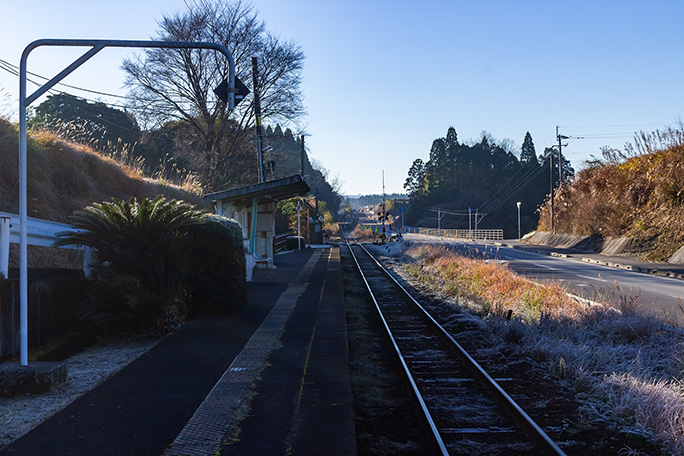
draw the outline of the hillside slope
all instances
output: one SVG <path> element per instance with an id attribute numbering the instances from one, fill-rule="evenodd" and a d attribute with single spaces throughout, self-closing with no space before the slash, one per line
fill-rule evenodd
<path id="1" fill-rule="evenodd" d="M 574 180 L 561 188 L 554 199 L 554 221 L 556 232 L 578 235 L 597 235 L 605 237 L 627 237 L 631 239 L 627 251 L 653 261 L 664 261 L 671 257 L 684 243 L 684 130 L 667 130 L 637 137 L 635 146 L 628 146 L 625 154 L 614 151 L 606 151 L 604 160 L 591 162 L 588 167 L 577 174 Z M 548 202 L 541 209 L 539 231 L 550 231 L 550 206 Z"/>
<path id="2" fill-rule="evenodd" d="M 69 214 L 95 202 L 109 201 L 112 197 L 120 199 L 128 199 L 133 196 L 139 199 L 151 198 L 163 193 L 167 198 L 182 199 L 203 208 L 207 204 L 196 194 L 162 182 L 144 178 L 137 170 L 100 155 L 90 147 L 66 141 L 49 132 L 29 132 L 27 164 L 28 170 L 28 216 L 67 223 Z M 18 127 L 0 118 L 0 211 L 18 213 L 19 202 L 18 163 Z"/>

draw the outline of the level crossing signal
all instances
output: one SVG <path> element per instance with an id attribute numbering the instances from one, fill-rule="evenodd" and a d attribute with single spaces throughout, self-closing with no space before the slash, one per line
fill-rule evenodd
<path id="1" fill-rule="evenodd" d="M 234 106 L 237 106 L 239 102 L 243 100 L 251 91 L 236 77 L 235 78 Z M 214 92 L 220 100 L 227 104 L 228 104 L 228 84 L 227 80 L 223 80 L 214 90 Z"/>

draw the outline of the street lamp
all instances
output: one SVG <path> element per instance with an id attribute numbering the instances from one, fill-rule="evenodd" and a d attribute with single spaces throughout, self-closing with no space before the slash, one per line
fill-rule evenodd
<path id="1" fill-rule="evenodd" d="M 521 229 L 520 218 L 520 214 L 521 202 L 517 202 L 518 216 L 518 240 L 522 239 L 521 238 Z"/>

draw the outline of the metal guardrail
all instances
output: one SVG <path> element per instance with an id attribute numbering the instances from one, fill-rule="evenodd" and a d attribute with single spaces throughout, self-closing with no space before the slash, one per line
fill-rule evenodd
<path id="1" fill-rule="evenodd" d="M 435 236 L 452 237 L 466 239 L 489 240 L 503 240 L 503 229 L 483 230 L 453 229 L 438 229 L 434 228 L 412 227 L 405 226 L 403 231 L 406 233 L 421 234 Z"/>
<path id="2" fill-rule="evenodd" d="M 7 277 L 9 269 L 9 247 L 10 243 L 20 243 L 20 219 L 19 215 L 4 212 L 0 212 L 0 273 Z M 72 226 L 56 222 L 30 217 L 28 217 L 27 224 L 28 245 L 47 246 L 51 247 L 58 238 L 55 233 L 66 231 L 75 230 Z M 84 271 L 88 277 L 90 271 L 89 264 L 91 260 L 91 249 L 78 245 L 70 245 L 59 248 L 84 250 Z"/>
<path id="3" fill-rule="evenodd" d="M 28 243 L 31 245 L 48 246 L 52 246 L 57 239 L 56 233 L 65 231 L 75 230 L 72 226 L 56 222 L 36 218 L 28 217 L 27 232 L 28 230 Z M 19 232 L 20 222 L 19 215 L 10 213 L 0 212 L 0 218 L 10 218 L 10 243 L 19 243 Z M 63 248 L 76 249 L 82 249 L 82 246 L 66 246 Z"/>

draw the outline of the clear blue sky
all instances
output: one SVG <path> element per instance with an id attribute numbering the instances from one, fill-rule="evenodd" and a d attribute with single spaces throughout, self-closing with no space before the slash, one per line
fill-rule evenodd
<path id="1" fill-rule="evenodd" d="M 303 88 L 308 115 L 303 121 L 311 154 L 343 182 L 343 194 L 381 193 L 383 169 L 387 192 L 402 192 L 408 169 L 416 158 L 427 160 L 432 141 L 454 125 L 461 140 L 478 139 L 484 129 L 500 140 L 508 137 L 520 147 L 526 132 L 531 132 L 538 154 L 555 142 L 555 128 L 559 124 L 562 134 L 573 137 L 564 150 L 576 169 L 603 145 L 621 148 L 639 130 L 650 131 L 672 125 L 678 116 L 684 116 L 684 60 L 682 56 L 684 4 L 681 0 L 497 1 L 451 1 L 427 0 L 420 2 L 351 0 L 332 2 L 308 0 L 262 0 L 252 2 L 270 31 L 297 42 L 306 54 Z M 24 46 L 38 38 L 148 39 L 156 37 L 157 23 L 165 13 L 184 9 L 184 0 L 161 0 L 98 2 L 76 0 L 23 2 L 0 0 L 2 18 L 0 59 L 17 64 Z M 105 49 L 64 82 L 101 91 L 125 94 L 120 64 L 124 53 Z M 29 71 L 52 77 L 83 51 L 38 49 L 29 58 Z M 18 78 L 0 70 L 0 112 L 17 108 Z"/>

